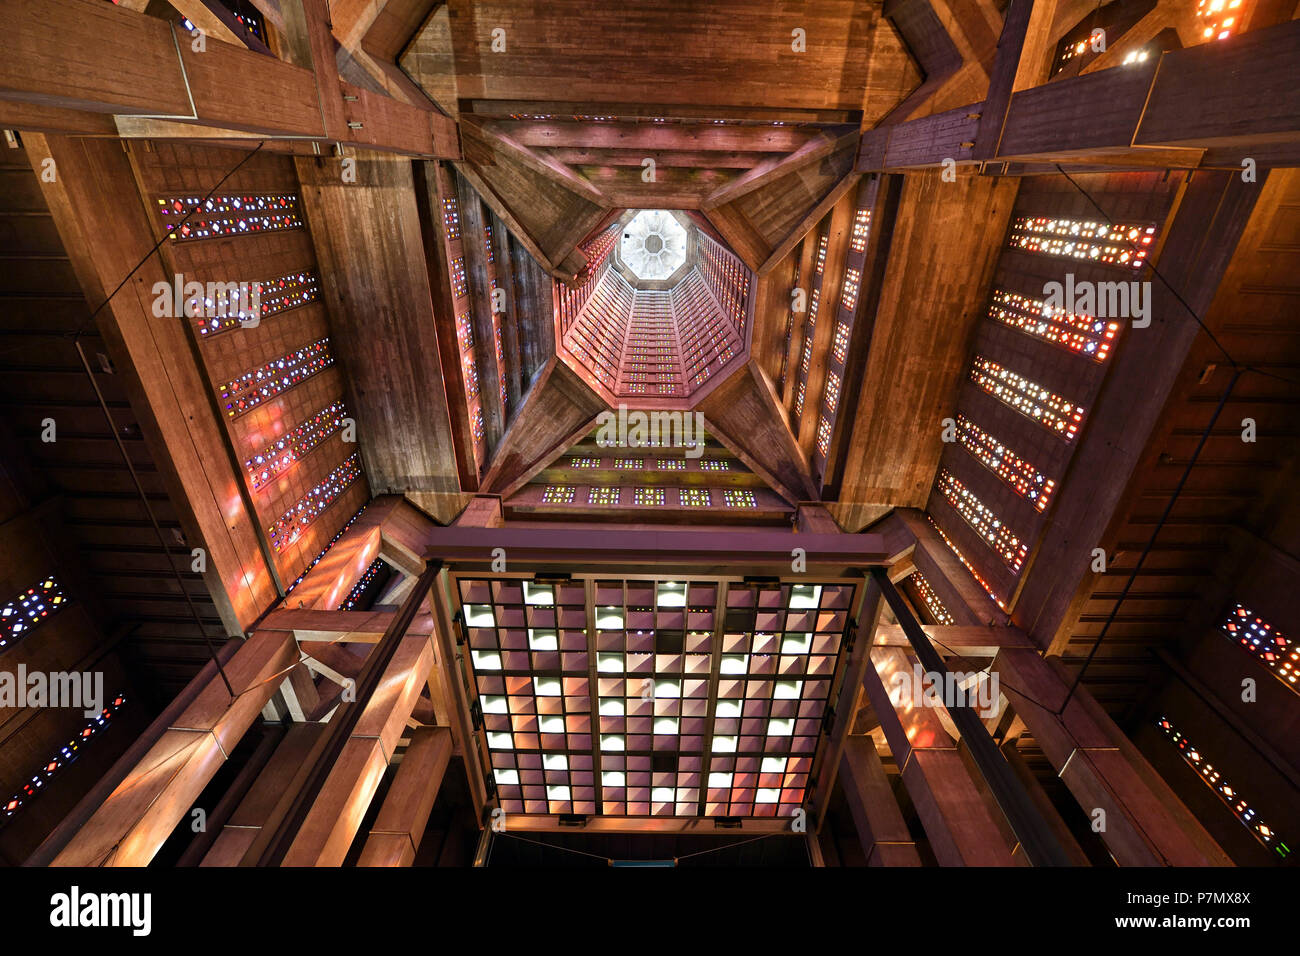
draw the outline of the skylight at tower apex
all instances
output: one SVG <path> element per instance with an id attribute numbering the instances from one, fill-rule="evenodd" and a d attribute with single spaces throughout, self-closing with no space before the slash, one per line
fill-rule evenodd
<path id="1" fill-rule="evenodd" d="M 687 260 L 688 237 L 686 230 L 670 212 L 663 210 L 644 210 L 637 213 L 624 228 L 618 248 L 619 258 L 638 280 L 665 280 L 674 274 Z"/>

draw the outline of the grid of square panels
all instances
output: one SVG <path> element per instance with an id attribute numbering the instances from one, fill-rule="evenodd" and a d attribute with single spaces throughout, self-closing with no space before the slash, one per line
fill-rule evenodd
<path id="1" fill-rule="evenodd" d="M 608 580 L 548 582 L 467 578 L 457 581 L 473 669 L 476 719 L 482 719 L 497 796 L 506 813 L 597 813 L 618 816 L 791 816 L 803 803 L 856 584 L 729 583 L 707 580 Z M 585 598 L 590 594 L 593 611 L 588 632 Z"/>
<path id="2" fill-rule="evenodd" d="M 476 682 L 475 719 L 481 714 L 492 772 L 501 806 L 508 813 L 592 813 L 596 812 L 584 585 L 580 584 L 537 584 L 515 580 L 460 580 L 459 585 L 463 620 Z"/>
<path id="3" fill-rule="evenodd" d="M 716 714 L 708 746 L 710 755 L 704 813 L 709 816 L 790 816 L 803 802 L 853 597 L 854 584 L 769 584 L 731 587 L 728 592 L 720 659 Z"/>
<path id="4" fill-rule="evenodd" d="M 594 583 L 598 729 L 602 813 L 613 815 L 697 815 L 709 713 L 709 690 L 718 587 L 713 582 L 601 580 Z"/>

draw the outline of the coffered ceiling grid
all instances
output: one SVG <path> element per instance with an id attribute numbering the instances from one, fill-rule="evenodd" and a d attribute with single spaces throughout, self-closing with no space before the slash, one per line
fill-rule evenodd
<path id="1" fill-rule="evenodd" d="M 501 807 L 508 813 L 637 816 L 771 817 L 792 815 L 803 804 L 858 583 L 836 579 L 817 584 L 776 581 L 753 582 L 693 577 L 585 577 L 552 581 L 469 575 L 456 579 L 476 694 L 472 718 L 482 722 L 489 765 Z"/>

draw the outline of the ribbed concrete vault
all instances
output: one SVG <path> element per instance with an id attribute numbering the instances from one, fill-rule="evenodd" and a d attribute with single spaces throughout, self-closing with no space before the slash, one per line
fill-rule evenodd
<path id="1" fill-rule="evenodd" d="M 730 371 L 742 365 L 748 353 L 752 273 L 730 250 L 685 213 L 656 210 L 628 211 L 581 246 L 589 265 L 572 286 L 556 282 L 557 350 L 561 358 L 611 404 L 665 408 L 692 407 Z M 664 253 L 680 250 L 685 255 L 669 256 Z"/>

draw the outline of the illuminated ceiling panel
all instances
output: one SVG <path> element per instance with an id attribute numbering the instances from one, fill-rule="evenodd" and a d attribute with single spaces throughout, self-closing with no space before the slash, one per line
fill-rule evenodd
<path id="1" fill-rule="evenodd" d="M 457 581 L 470 653 L 476 702 L 472 718 L 481 722 L 497 796 L 505 813 L 693 817 L 791 817 L 804 801 L 855 592 L 853 581 L 745 583 L 718 579 L 580 579 L 536 584 L 519 578 L 462 577 Z"/>
<path id="2" fill-rule="evenodd" d="M 688 238 L 686 231 L 672 214 L 664 210 L 642 210 L 636 214 L 623 230 L 619 251 L 621 259 L 640 280 L 663 280 L 673 275 L 686 261 Z"/>

